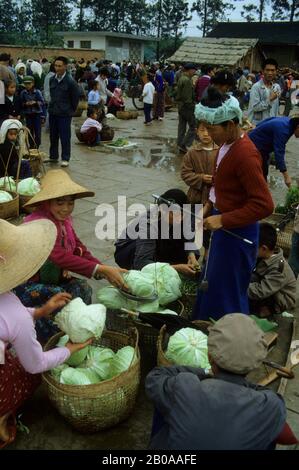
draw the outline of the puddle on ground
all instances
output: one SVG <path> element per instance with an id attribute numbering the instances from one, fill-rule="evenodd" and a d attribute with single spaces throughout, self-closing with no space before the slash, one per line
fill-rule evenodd
<path id="1" fill-rule="evenodd" d="M 148 147 L 140 142 L 136 148 L 128 149 L 124 154 L 122 151 L 124 158 L 121 164 L 128 164 L 137 167 L 151 168 L 159 170 L 166 170 L 172 172 L 180 170 L 182 159 L 182 157 L 176 154 L 176 144 L 174 138 L 173 141 L 169 138 L 169 142 L 156 144 Z"/>

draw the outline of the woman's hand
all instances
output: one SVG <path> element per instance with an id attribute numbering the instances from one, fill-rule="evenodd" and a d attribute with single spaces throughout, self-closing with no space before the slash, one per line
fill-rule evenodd
<path id="1" fill-rule="evenodd" d="M 178 273 L 183 275 L 186 276 L 191 277 L 195 276 L 196 272 L 189 264 L 180 264 L 176 265 L 172 265 L 172 266 Z"/>
<path id="2" fill-rule="evenodd" d="M 204 206 L 203 211 L 203 217 L 206 218 L 211 212 L 213 208 L 213 206 L 212 202 L 208 200 Z"/>
<path id="3" fill-rule="evenodd" d="M 222 216 L 220 215 L 212 215 L 214 216 L 210 216 L 204 219 L 203 226 L 204 224 L 204 229 L 214 231 L 219 229 L 222 228 Z"/>
<path id="4" fill-rule="evenodd" d="M 94 338 L 90 338 L 90 339 L 83 343 L 73 343 L 70 341 L 64 346 L 69 349 L 70 353 L 72 354 L 84 348 L 92 343 L 93 339 Z"/>
<path id="5" fill-rule="evenodd" d="M 211 185 L 213 181 L 213 177 L 212 175 L 204 174 L 202 180 L 203 178 L 203 182 L 207 184 Z"/>
<path id="6" fill-rule="evenodd" d="M 106 265 L 100 265 L 98 268 L 97 272 L 100 276 L 105 278 L 109 283 L 118 288 L 126 290 L 129 290 L 127 285 L 126 285 L 122 276 L 122 272 L 123 273 L 129 272 L 125 269 L 119 268 Z"/>
<path id="7" fill-rule="evenodd" d="M 47 303 L 43 306 L 35 310 L 34 317 L 36 319 L 47 317 L 52 313 L 58 309 L 65 306 L 68 303 L 72 300 L 72 298 L 71 294 L 64 292 L 63 293 L 59 293 L 50 298 Z"/>
<path id="8" fill-rule="evenodd" d="M 196 270 L 199 266 L 198 260 L 197 260 L 195 255 L 194 253 L 190 253 L 188 256 L 188 265 L 194 270 Z"/>

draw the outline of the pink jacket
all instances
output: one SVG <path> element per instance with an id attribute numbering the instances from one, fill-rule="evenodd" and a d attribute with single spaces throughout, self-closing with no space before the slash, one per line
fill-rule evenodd
<path id="1" fill-rule="evenodd" d="M 48 219 L 55 223 L 57 230 L 57 238 L 53 249 L 49 257 L 50 260 L 62 269 L 68 270 L 86 277 L 91 278 L 97 265 L 102 263 L 98 259 L 93 256 L 78 238 L 74 230 L 71 217 L 70 217 L 63 223 L 56 220 L 50 212 L 47 201 L 45 202 L 33 213 L 26 217 L 24 221 L 27 222 L 40 219 Z"/>

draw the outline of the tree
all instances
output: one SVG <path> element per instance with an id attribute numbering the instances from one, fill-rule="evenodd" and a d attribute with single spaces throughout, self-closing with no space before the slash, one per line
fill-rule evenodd
<path id="1" fill-rule="evenodd" d="M 12 32 L 15 28 L 17 16 L 17 5 L 16 1 L 6 0 L 0 0 L 0 9 L 1 13 L 0 18 L 0 33 L 2 37 Z"/>
<path id="2" fill-rule="evenodd" d="M 51 44 L 55 42 L 54 31 L 67 29 L 70 23 L 71 9 L 69 8 L 67 0 L 31 0 L 32 6 L 32 22 L 33 28 L 37 35 L 37 36 L 42 43 Z"/>
<path id="3" fill-rule="evenodd" d="M 89 9 L 90 1 L 86 0 L 75 0 L 74 5 L 79 11 L 74 24 L 75 28 L 79 30 L 80 31 L 84 31 L 88 28 L 89 24 L 89 20 L 85 18 L 85 12 L 88 7 Z"/>
<path id="4" fill-rule="evenodd" d="M 256 21 L 257 21 L 261 22 L 266 20 L 265 14 L 265 10 L 266 4 L 270 1 L 268 0 L 259 0 L 256 4 L 252 4 L 244 5 L 241 14 L 241 16 L 249 22 Z"/>
<path id="5" fill-rule="evenodd" d="M 196 0 L 193 4 L 191 9 L 192 13 L 195 10 L 201 21 L 201 25 L 196 27 L 202 31 L 204 37 L 211 31 L 218 21 L 225 20 L 227 17 L 229 12 L 235 9 L 234 5 L 232 3 L 228 3 L 223 0 Z"/>
<path id="6" fill-rule="evenodd" d="M 292 1 L 284 0 L 272 0 L 272 10 L 273 8 L 272 20 L 287 20 L 291 22 L 292 22 L 299 17 L 299 0 L 290 0 Z"/>

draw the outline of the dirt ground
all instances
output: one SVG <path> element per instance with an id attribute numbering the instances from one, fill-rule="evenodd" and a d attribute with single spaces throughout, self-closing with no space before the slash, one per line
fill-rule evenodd
<path id="1" fill-rule="evenodd" d="M 155 122 L 150 126 L 144 126 L 142 112 L 137 120 L 124 121 L 120 120 L 110 121 L 116 132 L 115 137 L 125 137 L 138 146 L 130 151 L 118 150 L 111 150 L 100 147 L 90 149 L 78 143 L 74 131 L 72 139 L 72 158 L 68 171 L 75 180 L 95 192 L 95 197 L 77 201 L 74 214 L 74 224 L 79 236 L 95 255 L 105 263 L 114 264 L 113 255 L 113 240 L 98 240 L 95 234 L 95 229 L 98 218 L 95 213 L 97 206 L 104 202 L 116 206 L 118 195 L 126 195 L 128 204 L 139 202 L 146 204 L 153 203 L 152 193 L 160 194 L 166 190 L 175 187 L 186 189 L 185 184 L 181 181 L 179 173 L 182 158 L 174 154 L 177 125 L 177 114 L 175 110 L 167 112 L 163 122 Z M 8 449 L 58 449 L 127 449 L 134 450 L 146 448 L 149 440 L 152 416 L 152 406 L 145 397 L 143 383 L 148 368 L 144 362 L 138 399 L 134 410 L 130 418 L 121 424 L 109 430 L 89 435 L 78 433 L 62 418 L 49 402 L 43 385 L 24 408 L 21 420 L 29 429 L 30 433 L 18 432 L 16 440 Z M 292 138 L 288 145 L 287 159 L 290 173 L 295 179 L 299 178 L 298 143 Z M 271 168 L 270 186 L 276 203 L 282 202 L 286 191 L 279 173 Z M 285 339 L 289 336 L 290 321 L 285 321 L 279 341 L 281 353 L 273 352 L 273 360 L 285 360 L 287 348 Z M 299 408 L 298 398 L 295 397 L 295 381 L 290 401 L 295 418 Z M 42 142 L 42 150 L 48 152 L 48 135 L 43 131 Z M 94 292 L 103 285 L 103 282 L 91 281 Z M 84 118 L 75 118 L 72 126 L 79 126 Z"/>

